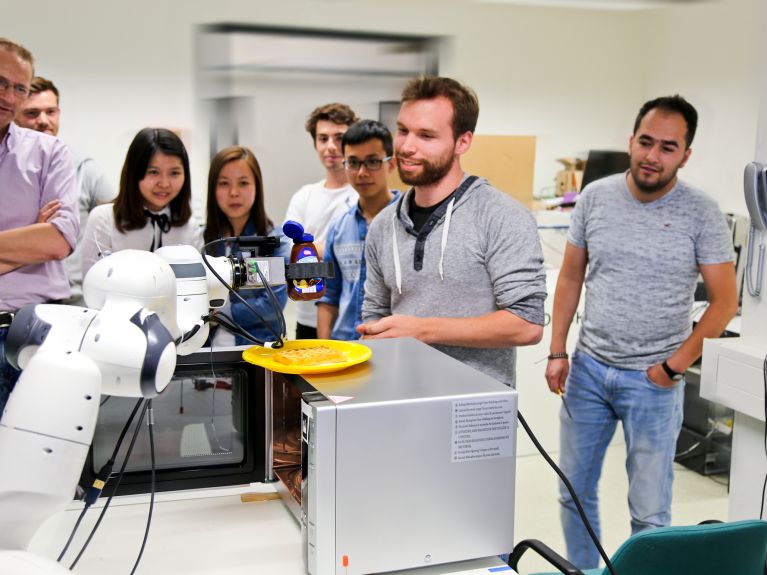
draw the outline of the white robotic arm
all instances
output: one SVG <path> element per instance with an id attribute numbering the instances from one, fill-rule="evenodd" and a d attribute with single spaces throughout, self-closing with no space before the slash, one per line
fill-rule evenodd
<path id="1" fill-rule="evenodd" d="M 207 257 L 207 270 L 200 253 L 189 246 L 168 246 L 154 252 L 124 250 L 103 258 L 91 268 L 83 284 L 87 308 L 45 304 L 24 307 L 15 317 L 6 340 L 6 355 L 11 363 L 23 370 L 0 419 L 0 540 L 0 575 L 67 572 L 58 563 L 34 556 L 24 551 L 38 528 L 49 517 L 66 508 L 74 492 L 93 437 L 101 394 L 129 397 L 154 397 L 163 391 L 173 376 L 177 354 L 189 354 L 200 348 L 209 336 L 206 320 L 211 308 L 224 307 L 230 288 L 263 287 L 261 276 L 271 285 L 285 284 L 285 265 L 282 257 L 251 256 Z M 277 238 L 241 238 L 243 246 L 280 245 Z"/>
<path id="2" fill-rule="evenodd" d="M 0 424 L 0 458 L 4 469 L 0 476 L 0 573 L 54 573 L 59 565 L 29 555 L 23 551 L 43 521 L 65 508 L 72 497 L 93 437 L 101 393 L 150 398 L 161 392 L 174 373 L 176 352 L 174 341 L 161 316 L 170 324 L 175 314 L 176 284 L 168 264 L 149 252 L 118 252 L 98 263 L 88 281 L 93 285 L 93 277 L 105 277 L 109 280 L 96 303 L 100 310 L 57 305 L 26 306 L 16 315 L 6 340 L 7 359 L 23 370 L 5 408 Z"/>
<path id="3" fill-rule="evenodd" d="M 163 391 L 173 376 L 177 353 L 191 353 L 203 345 L 209 332 L 202 318 L 208 314 L 212 302 L 217 307 L 225 304 L 228 288 L 207 273 L 199 253 L 189 246 L 172 246 L 153 253 L 135 250 L 120 251 L 96 262 L 83 283 L 86 302 L 93 309 L 49 304 L 24 307 L 15 317 L 6 342 L 8 360 L 23 370 L 0 420 L 0 460 L 4 472 L 0 473 L 0 574 L 35 573 L 38 566 L 46 573 L 58 572 L 59 564 L 23 552 L 40 525 L 49 517 L 65 508 L 72 498 L 93 437 L 101 394 L 129 397 L 154 397 Z M 228 258 L 208 258 L 227 282 L 233 283 L 232 265 Z"/>

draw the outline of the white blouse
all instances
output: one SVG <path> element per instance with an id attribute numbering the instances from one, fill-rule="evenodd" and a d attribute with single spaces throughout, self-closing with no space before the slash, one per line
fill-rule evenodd
<path id="1" fill-rule="evenodd" d="M 82 239 L 82 269 L 84 277 L 92 265 L 104 255 L 125 249 L 137 249 L 149 251 L 154 247 L 177 245 L 192 245 L 199 251 L 203 246 L 202 228 L 192 218 L 185 224 L 179 227 L 171 226 L 168 232 L 164 233 L 148 219 L 147 223 L 143 228 L 131 230 L 124 233 L 117 230 L 114 220 L 113 203 L 99 205 L 91 211 Z M 156 214 L 166 214 L 170 218 L 170 206 Z"/>

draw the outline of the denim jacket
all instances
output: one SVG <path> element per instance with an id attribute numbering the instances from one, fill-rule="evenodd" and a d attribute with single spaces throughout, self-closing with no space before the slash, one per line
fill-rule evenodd
<path id="1" fill-rule="evenodd" d="M 340 312 L 331 332 L 331 338 L 338 340 L 357 340 L 360 335 L 354 330 L 361 322 L 361 317 L 366 271 L 364 252 L 368 227 L 358 202 L 350 209 L 332 222 L 329 229 L 325 247 L 325 260 L 333 263 L 335 267 L 335 277 L 326 281 L 326 292 L 319 302 L 338 307 Z M 399 197 L 399 191 L 393 190 L 392 203 Z"/>

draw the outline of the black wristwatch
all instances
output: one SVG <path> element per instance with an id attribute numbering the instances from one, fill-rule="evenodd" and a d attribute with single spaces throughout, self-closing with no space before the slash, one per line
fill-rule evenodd
<path id="1" fill-rule="evenodd" d="M 664 360 L 661 365 L 664 370 L 671 380 L 675 381 L 679 381 L 684 378 L 684 374 L 675 371 L 668 365 L 667 361 Z"/>

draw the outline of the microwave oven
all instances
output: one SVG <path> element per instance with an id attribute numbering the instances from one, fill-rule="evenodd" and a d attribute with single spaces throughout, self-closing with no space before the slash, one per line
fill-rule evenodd
<path id="1" fill-rule="evenodd" d="M 508 553 L 513 548 L 517 391 L 412 338 L 362 341 L 374 351 L 369 362 L 336 373 L 300 376 L 267 373 L 266 386 L 271 388 L 271 453 L 269 474 L 277 480 L 278 491 L 301 526 L 307 571 L 312 575 L 348 575 L 385 572 Z"/>

